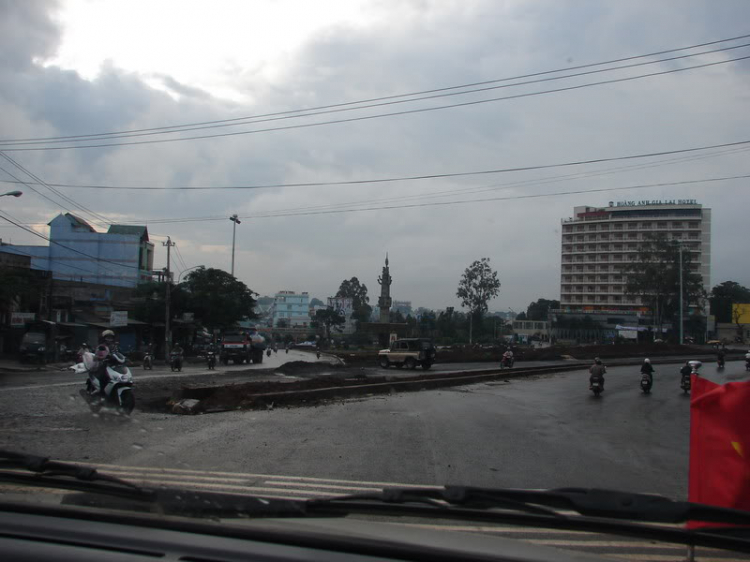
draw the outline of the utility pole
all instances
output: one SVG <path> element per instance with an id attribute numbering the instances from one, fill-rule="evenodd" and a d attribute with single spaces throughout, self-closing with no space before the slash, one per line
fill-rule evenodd
<path id="1" fill-rule="evenodd" d="M 171 344 L 170 317 L 171 276 L 170 269 L 170 249 L 177 244 L 171 242 L 171 239 L 168 235 L 167 242 L 163 242 L 162 244 L 167 247 L 167 265 L 165 271 L 166 288 L 165 307 L 165 360 L 169 360 L 169 355 Z"/>
<path id="2" fill-rule="evenodd" d="M 679 305 L 680 309 L 679 320 L 680 324 L 679 329 L 679 344 L 682 345 L 683 343 L 683 331 L 684 327 L 683 318 L 683 270 L 682 247 L 682 243 L 678 244 L 679 252 L 679 288 L 680 286 Z"/>
<path id="3" fill-rule="evenodd" d="M 233 237 L 232 246 L 231 271 L 231 275 L 234 276 L 235 262 L 235 248 L 236 230 L 236 226 L 242 222 L 238 219 L 238 214 L 234 214 L 228 218 L 233 222 Z"/>

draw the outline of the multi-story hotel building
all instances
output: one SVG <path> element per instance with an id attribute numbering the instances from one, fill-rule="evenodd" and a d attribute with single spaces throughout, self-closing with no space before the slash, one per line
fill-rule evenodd
<path id="1" fill-rule="evenodd" d="M 648 312 L 647 303 L 639 297 L 630 297 L 625 294 L 626 277 L 624 271 L 627 264 L 637 259 L 637 251 L 647 237 L 655 233 L 666 233 L 669 238 L 681 241 L 684 252 L 690 252 L 696 272 L 700 273 L 705 287 L 710 286 L 711 211 L 692 200 L 659 200 L 610 202 L 608 207 L 575 206 L 573 217 L 562 220 L 561 263 L 561 310 L 566 311 L 621 311 Z"/>

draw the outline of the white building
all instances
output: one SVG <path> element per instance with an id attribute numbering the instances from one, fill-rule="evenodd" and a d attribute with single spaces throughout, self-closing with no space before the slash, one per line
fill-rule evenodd
<path id="1" fill-rule="evenodd" d="M 311 320 L 309 310 L 309 296 L 308 292 L 303 292 L 299 295 L 293 291 L 280 291 L 274 295 L 274 301 L 271 310 L 272 323 L 273 327 L 279 327 L 280 322 L 287 327 L 309 327 Z"/>
<path id="2" fill-rule="evenodd" d="M 604 208 L 581 206 L 575 207 L 573 217 L 562 221 L 561 259 L 561 310 L 568 311 L 624 310 L 645 312 L 649 309 L 642 298 L 625 296 L 626 277 L 624 271 L 627 264 L 635 260 L 639 249 L 648 236 L 657 233 L 666 233 L 670 239 L 682 241 L 683 251 L 690 252 L 696 272 L 701 274 L 704 287 L 710 286 L 711 211 L 692 200 L 657 201 L 614 201 Z"/>

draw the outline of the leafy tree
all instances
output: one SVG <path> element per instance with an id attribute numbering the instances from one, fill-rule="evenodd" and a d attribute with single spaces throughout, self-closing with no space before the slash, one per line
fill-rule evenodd
<path id="1" fill-rule="evenodd" d="M 137 285 L 134 293 L 136 304 L 134 308 L 134 317 L 138 320 L 151 324 L 164 322 L 166 313 L 166 282 L 148 282 Z M 171 286 L 170 295 L 170 318 L 180 318 L 184 312 L 189 312 L 186 294 L 181 285 Z"/>
<path id="2" fill-rule="evenodd" d="M 655 323 L 660 333 L 665 319 L 675 322 L 679 318 L 680 280 L 680 242 L 669 240 L 663 232 L 646 239 L 637 253 L 636 259 L 624 269 L 627 278 L 625 292 L 631 296 L 642 296 L 645 302 L 649 303 L 654 314 Z M 687 247 L 682 250 L 683 306 L 687 307 L 692 304 L 698 305 L 705 296 L 701 275 L 695 271 L 692 254 Z"/>
<path id="3" fill-rule="evenodd" d="M 341 298 L 352 298 L 353 313 L 352 317 L 359 323 L 368 321 L 373 308 L 369 304 L 368 290 L 365 284 L 359 282 L 358 277 L 353 277 L 349 280 L 344 280 L 341 284 L 335 296 Z"/>
<path id="4" fill-rule="evenodd" d="M 231 327 L 241 320 L 246 319 L 253 319 L 257 317 L 253 310 L 256 302 L 254 297 L 255 293 L 243 283 L 230 274 L 220 269 L 201 267 L 190 272 L 180 286 L 185 291 L 187 303 L 186 308 L 195 314 L 195 318 L 203 325 L 210 329 Z"/>
<path id="5" fill-rule="evenodd" d="M 441 336 L 446 337 L 455 337 L 454 312 L 454 307 L 449 307 L 444 311 L 440 312 L 436 321 L 438 331 Z"/>
<path id="6" fill-rule="evenodd" d="M 437 328 L 437 317 L 434 311 L 422 308 L 418 308 L 418 325 L 420 336 L 427 337 L 433 337 Z"/>
<path id="7" fill-rule="evenodd" d="M 321 306 L 325 306 L 325 303 L 321 300 L 317 298 L 312 298 L 310 301 L 309 305 L 310 307 Z"/>
<path id="8" fill-rule="evenodd" d="M 724 323 L 735 322 L 732 313 L 732 304 L 746 303 L 750 303 L 750 289 L 749 289 L 734 281 L 726 281 L 713 287 L 709 298 L 711 313 L 716 316 L 716 321 Z"/>
<path id="9" fill-rule="evenodd" d="M 548 318 L 549 309 L 558 309 L 560 306 L 560 301 L 540 298 L 535 302 L 531 302 L 527 308 L 526 319 L 534 321 L 546 321 Z"/>
<path id="10" fill-rule="evenodd" d="M 407 321 L 406 320 L 403 314 L 398 310 L 393 310 L 391 311 L 390 312 L 390 322 L 395 323 L 404 323 Z"/>
<path id="11" fill-rule="evenodd" d="M 279 328 L 285 328 L 288 326 L 288 322 L 286 319 L 282 318 L 281 318 L 277 320 L 276 325 Z"/>
<path id="12" fill-rule="evenodd" d="M 489 301 L 498 295 L 501 284 L 497 276 L 497 272 L 490 267 L 489 258 L 482 258 L 473 262 L 465 271 L 460 281 L 456 295 L 461 299 L 462 307 L 469 308 L 470 334 L 469 338 L 472 342 L 472 327 L 475 319 L 481 324 L 482 315 L 487 312 Z"/>
<path id="13" fill-rule="evenodd" d="M 331 331 L 333 329 L 339 332 L 342 332 L 346 319 L 332 308 L 327 308 L 325 309 L 320 309 L 316 311 L 315 320 L 317 323 L 325 328 L 325 335 L 326 339 L 330 339 Z"/>
<path id="14" fill-rule="evenodd" d="M 522 312 L 516 315 L 515 320 L 527 320 L 528 318 L 526 312 L 523 312 L 522 310 Z"/>

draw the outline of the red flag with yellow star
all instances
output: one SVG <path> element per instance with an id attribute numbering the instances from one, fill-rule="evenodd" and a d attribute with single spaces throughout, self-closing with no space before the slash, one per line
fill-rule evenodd
<path id="1" fill-rule="evenodd" d="M 737 382 L 720 385 L 692 374 L 691 382 L 689 480 L 688 501 L 750 511 L 750 382 Z M 721 525 L 692 521 L 687 526 L 691 528 Z"/>

